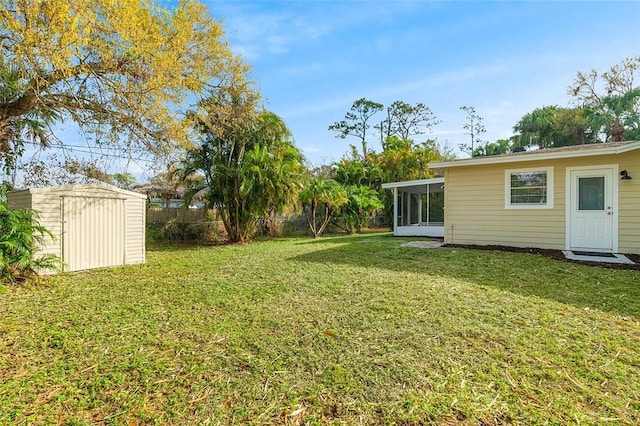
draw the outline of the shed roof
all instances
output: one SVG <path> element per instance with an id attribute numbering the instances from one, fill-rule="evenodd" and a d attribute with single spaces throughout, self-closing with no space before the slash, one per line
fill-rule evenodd
<path id="1" fill-rule="evenodd" d="M 53 187 L 47 187 L 31 188 L 13 191 L 12 192 L 17 193 L 26 192 L 34 194 L 41 194 L 49 192 L 71 193 L 76 192 L 111 192 L 120 195 L 125 198 L 136 198 L 145 199 L 148 197 L 144 194 L 126 190 L 107 184 L 79 184 L 77 185 L 73 185 Z"/>
<path id="2" fill-rule="evenodd" d="M 622 141 L 620 142 L 613 142 L 592 144 L 578 145 L 564 147 L 541 149 L 529 151 L 482 157 L 476 157 L 449 161 L 429 163 L 428 167 L 434 169 L 440 169 L 454 167 L 506 163 L 528 161 L 549 160 L 554 159 L 578 157 L 612 154 L 619 154 L 633 150 L 640 149 L 640 141 Z"/>

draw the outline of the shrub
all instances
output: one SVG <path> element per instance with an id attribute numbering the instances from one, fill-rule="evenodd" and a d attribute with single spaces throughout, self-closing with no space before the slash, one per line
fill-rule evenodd
<path id="1" fill-rule="evenodd" d="M 43 226 L 38 223 L 36 211 L 29 209 L 18 209 L 12 210 L 8 208 L 5 191 L 0 189 L 0 281 L 7 282 L 22 282 L 35 279 L 41 271 L 59 271 L 62 264 L 61 258 L 52 254 L 47 254 L 36 257 L 37 246 L 43 243 L 46 237 L 54 238 L 52 234 Z"/>

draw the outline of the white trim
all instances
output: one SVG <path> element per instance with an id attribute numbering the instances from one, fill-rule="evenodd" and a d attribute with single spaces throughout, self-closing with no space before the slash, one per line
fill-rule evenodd
<path id="1" fill-rule="evenodd" d="M 397 235 L 398 223 L 398 192 L 397 188 L 393 188 L 393 198 L 394 202 L 393 209 L 393 227 L 394 235 L 398 236 Z"/>
<path id="2" fill-rule="evenodd" d="M 407 187 L 424 185 L 433 184 L 444 183 L 444 177 L 439 178 L 423 179 L 419 180 L 407 181 L 396 182 L 384 183 L 380 186 L 384 189 L 390 189 L 400 187 Z"/>
<path id="3" fill-rule="evenodd" d="M 565 250 L 572 251 L 571 242 L 571 232 L 572 200 L 571 187 L 572 183 L 571 178 L 571 172 L 576 171 L 589 170 L 608 169 L 612 169 L 612 192 L 611 196 L 612 208 L 614 216 L 612 227 L 612 252 L 617 253 L 619 249 L 618 201 L 619 195 L 618 191 L 619 179 L 619 164 L 608 164 L 604 165 L 595 165 L 585 166 L 567 167 L 565 171 L 565 246 Z"/>
<path id="4" fill-rule="evenodd" d="M 553 148 L 517 153 L 493 156 L 477 157 L 450 161 L 429 163 L 426 165 L 431 169 L 440 169 L 444 168 L 477 165 L 519 162 L 547 160 L 569 158 L 592 156 L 597 156 L 611 154 L 619 154 L 638 149 L 640 149 L 640 140 L 620 143 L 613 142 L 597 144 L 583 145 L 578 148 L 573 147 L 569 148 Z"/>
<path id="5" fill-rule="evenodd" d="M 505 169 L 505 184 L 504 188 L 505 202 L 505 209 L 552 209 L 554 206 L 554 168 L 549 166 L 545 167 L 535 167 L 512 169 Z M 529 172 L 545 172 L 547 175 L 547 187 L 546 192 L 547 198 L 547 202 L 543 204 L 511 204 L 511 173 L 527 173 Z"/>
<path id="6" fill-rule="evenodd" d="M 437 226 L 433 225 L 429 226 L 415 225 L 410 225 L 408 226 L 401 226 L 394 232 L 394 236 L 422 237 L 444 237 L 444 226 Z"/>

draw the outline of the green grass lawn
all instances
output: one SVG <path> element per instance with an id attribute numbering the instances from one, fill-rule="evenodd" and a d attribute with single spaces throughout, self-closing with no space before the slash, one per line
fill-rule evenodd
<path id="1" fill-rule="evenodd" d="M 6 288 L 0 295 L 0 424 L 319 424 L 577 424 L 636 424 L 640 422 L 640 271 L 597 268 L 552 260 L 537 255 L 454 248 L 424 249 L 399 246 L 409 240 L 382 235 L 269 241 L 240 246 L 200 247 L 149 247 L 146 265 L 60 275 L 44 288 Z"/>

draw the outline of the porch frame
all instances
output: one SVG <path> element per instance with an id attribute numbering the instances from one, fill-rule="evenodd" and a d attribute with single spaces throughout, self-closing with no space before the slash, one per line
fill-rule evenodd
<path id="1" fill-rule="evenodd" d="M 433 178 L 420 180 L 396 182 L 382 184 L 382 188 L 392 190 L 394 203 L 393 212 L 393 228 L 394 236 L 411 236 L 444 237 L 444 222 L 431 222 L 429 215 L 429 194 L 440 192 L 444 192 L 444 178 Z M 411 223 L 412 203 L 412 198 L 418 195 L 417 210 L 417 223 Z M 422 222 L 422 203 L 421 198 L 422 194 L 426 194 L 426 222 Z M 405 205 L 399 205 L 399 194 L 403 194 L 402 201 Z M 405 209 L 409 217 L 408 222 L 402 213 Z M 398 223 L 401 215 L 403 223 Z M 421 191 L 421 187 L 425 190 Z"/>

